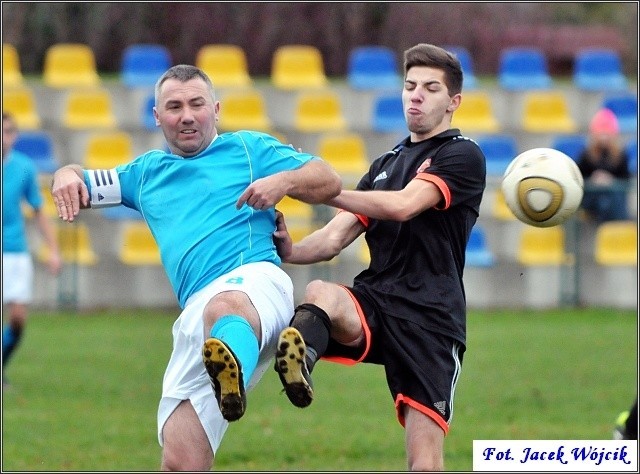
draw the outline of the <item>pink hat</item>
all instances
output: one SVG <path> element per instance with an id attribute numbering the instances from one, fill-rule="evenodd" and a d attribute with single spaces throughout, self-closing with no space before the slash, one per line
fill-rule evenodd
<path id="1" fill-rule="evenodd" d="M 609 109 L 603 108 L 598 111 L 591 120 L 589 127 L 589 131 L 593 133 L 604 133 L 613 135 L 619 133 L 619 127 L 616 115 Z"/>

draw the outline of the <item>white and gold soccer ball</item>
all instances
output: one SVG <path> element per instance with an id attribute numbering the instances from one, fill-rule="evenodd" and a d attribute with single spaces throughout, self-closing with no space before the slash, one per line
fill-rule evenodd
<path id="1" fill-rule="evenodd" d="M 504 174 L 501 185 L 506 204 L 516 217 L 523 223 L 537 227 L 550 227 L 562 224 L 577 210 L 582 200 L 584 189 L 584 183 L 582 175 L 576 163 L 567 155 L 557 150 L 549 148 L 535 148 L 526 151 L 515 157 L 508 166 Z"/>

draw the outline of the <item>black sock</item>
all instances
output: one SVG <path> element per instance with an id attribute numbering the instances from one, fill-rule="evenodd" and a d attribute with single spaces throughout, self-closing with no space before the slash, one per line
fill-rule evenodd
<path id="1" fill-rule="evenodd" d="M 637 400 L 637 398 L 635 402 L 630 410 L 629 415 L 626 422 L 626 433 L 630 440 L 631 439 L 637 440 L 638 423 Z"/>
<path id="2" fill-rule="evenodd" d="M 315 363 L 326 351 L 329 341 L 331 326 L 330 318 L 324 310 L 313 304 L 304 303 L 296 307 L 295 313 L 289 325 L 298 330 L 302 335 L 307 347 L 306 361 L 309 372 L 311 372 Z"/>

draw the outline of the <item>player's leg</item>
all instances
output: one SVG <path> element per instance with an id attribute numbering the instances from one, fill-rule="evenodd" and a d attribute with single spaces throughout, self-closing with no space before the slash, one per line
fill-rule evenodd
<path id="1" fill-rule="evenodd" d="M 307 285 L 303 304 L 298 306 L 290 323 L 280 334 L 274 367 L 284 387 L 289 400 L 297 407 L 307 407 L 313 400 L 313 386 L 310 374 L 316 362 L 326 352 L 330 337 L 337 342 L 354 348 L 363 342 L 364 338 L 363 326 L 352 297 L 342 286 L 332 283 L 316 280 Z"/>
<path id="2" fill-rule="evenodd" d="M 444 432 L 440 426 L 431 418 L 408 405 L 405 405 L 405 439 L 408 468 L 411 471 L 442 471 L 444 467 L 443 444 L 444 446 Z"/>
<path id="3" fill-rule="evenodd" d="M 163 445 L 161 470 L 166 471 L 207 471 L 211 469 L 214 456 L 206 433 L 199 419 L 197 414 L 189 400 L 183 400 L 168 418 L 163 428 Z"/>

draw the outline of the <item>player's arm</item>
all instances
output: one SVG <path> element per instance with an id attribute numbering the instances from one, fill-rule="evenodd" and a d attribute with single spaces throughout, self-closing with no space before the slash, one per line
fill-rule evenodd
<path id="1" fill-rule="evenodd" d="M 342 190 L 340 194 L 328 202 L 329 205 L 349 211 L 353 213 L 365 215 L 371 218 L 382 220 L 406 221 L 426 210 L 439 204 L 444 198 L 442 192 L 433 182 L 422 179 L 412 179 L 402 190 L 390 191 L 369 190 L 365 191 L 349 190 Z"/>
<path id="2" fill-rule="evenodd" d="M 82 167 L 75 164 L 70 164 L 62 167 L 54 172 L 51 190 L 53 198 L 57 208 L 59 217 L 66 221 L 72 222 L 78 214 L 80 209 L 90 208 L 90 202 L 88 189 L 84 181 L 84 176 Z"/>
<path id="3" fill-rule="evenodd" d="M 245 203 L 253 208 L 263 210 L 275 205 L 286 195 L 310 204 L 324 203 L 339 194 L 341 187 L 341 179 L 332 167 L 322 160 L 311 160 L 295 170 L 283 171 L 254 181 L 240 196 L 236 205 L 238 209 Z"/>
<path id="4" fill-rule="evenodd" d="M 348 212 L 340 212 L 323 227 L 310 234 L 297 243 L 293 243 L 286 227 L 285 219 L 282 212 L 276 211 L 276 222 L 277 228 L 274 234 L 274 240 L 279 255 L 284 263 L 307 264 L 330 260 L 351 243 L 366 229 L 356 216 Z"/>
<path id="5" fill-rule="evenodd" d="M 47 264 L 50 273 L 57 275 L 62 267 L 62 259 L 59 250 L 59 248 L 54 228 L 49 217 L 44 213 L 42 209 L 36 209 L 34 212 L 36 222 L 40 232 L 49 250 L 49 258 Z"/>

